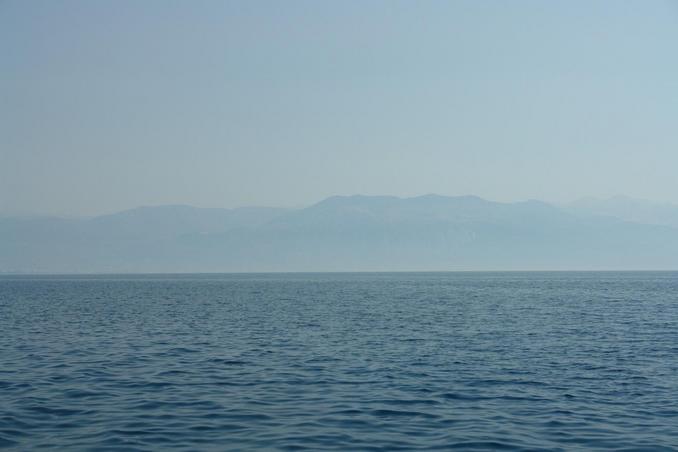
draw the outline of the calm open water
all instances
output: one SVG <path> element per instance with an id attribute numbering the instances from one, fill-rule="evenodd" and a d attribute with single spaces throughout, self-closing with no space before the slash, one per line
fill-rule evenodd
<path id="1" fill-rule="evenodd" d="M 0 447 L 21 450 L 252 450 L 261 449 L 422 450 L 458 447 L 470 450 L 516 449 L 521 450 L 678 450 L 678 273 L 393 273 L 389 274 L 316 274 L 44 277 L 0 277 Z"/>

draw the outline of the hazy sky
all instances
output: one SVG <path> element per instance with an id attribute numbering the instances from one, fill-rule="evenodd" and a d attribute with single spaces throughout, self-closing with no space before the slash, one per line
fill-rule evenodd
<path id="1" fill-rule="evenodd" d="M 302 206 L 334 194 L 474 194 L 496 200 L 542 199 L 552 201 L 621 194 L 678 203 L 678 2 L 674 1 L 282 1 L 0 1 L 0 212 L 33 212 L 74 215 L 110 212 L 140 205 L 169 204 L 234 207 L 244 205 Z"/>

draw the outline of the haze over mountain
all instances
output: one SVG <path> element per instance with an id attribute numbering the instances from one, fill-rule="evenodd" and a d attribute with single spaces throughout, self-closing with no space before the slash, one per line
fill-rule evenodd
<path id="1" fill-rule="evenodd" d="M 678 227 L 678 206 L 670 203 L 659 203 L 641 199 L 632 198 L 625 196 L 617 196 L 606 199 L 590 198 L 583 198 L 567 205 L 570 211 L 577 213 L 606 216 L 615 217 L 629 221 L 648 224 L 657 224 Z"/>
<path id="2" fill-rule="evenodd" d="M 411 198 L 357 195 L 331 197 L 309 207 L 294 210 L 269 208 L 205 209 L 186 206 L 143 207 L 109 215 L 81 219 L 0 217 L 0 272 L 92 273 L 101 272 L 184 272 L 457 270 L 678 269 L 678 228 L 675 219 L 676 207 L 619 198 L 605 201 L 586 200 L 560 207 L 537 201 L 502 203 L 489 201 L 473 196 L 452 197 L 428 195 Z"/>

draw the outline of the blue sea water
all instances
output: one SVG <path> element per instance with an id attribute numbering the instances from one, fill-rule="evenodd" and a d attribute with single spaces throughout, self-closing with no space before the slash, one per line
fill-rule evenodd
<path id="1" fill-rule="evenodd" d="M 458 448 L 472 450 L 678 450 L 678 273 L 471 273 L 289 274 L 0 277 L 0 447 L 16 450 L 427 450 Z"/>

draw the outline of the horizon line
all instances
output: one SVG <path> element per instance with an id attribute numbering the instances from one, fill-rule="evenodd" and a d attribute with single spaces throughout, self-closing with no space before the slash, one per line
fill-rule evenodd
<path id="1" fill-rule="evenodd" d="M 179 276 L 202 275 L 279 275 L 283 274 L 296 275 L 313 274 L 317 275 L 330 274 L 433 274 L 470 273 L 678 273 L 678 268 L 674 269 L 558 269 L 519 269 L 503 270 L 499 269 L 491 270 L 348 270 L 326 271 L 263 271 L 253 272 L 249 271 L 235 272 L 124 272 L 64 272 L 60 273 L 42 272 L 0 272 L 0 278 L 8 276 L 68 277 L 75 276 Z"/>

